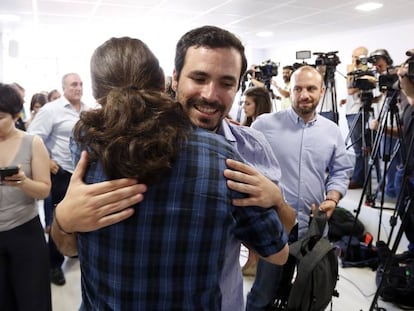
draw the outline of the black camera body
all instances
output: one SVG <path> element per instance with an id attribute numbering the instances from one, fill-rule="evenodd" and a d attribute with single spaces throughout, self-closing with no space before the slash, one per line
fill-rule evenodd
<path id="1" fill-rule="evenodd" d="M 255 74 L 255 78 L 259 80 L 264 82 L 272 80 L 271 79 L 271 78 L 278 75 L 278 64 L 277 64 L 269 59 L 269 60 L 264 61 L 259 65 L 254 67 Z"/>
<path id="2" fill-rule="evenodd" d="M 372 90 L 376 88 L 376 83 L 370 80 L 367 76 L 371 76 L 374 77 L 375 75 L 373 71 L 367 70 L 356 70 L 347 74 L 352 76 L 350 84 L 351 89 L 352 88 L 357 88 L 362 91 L 368 91 Z"/>
<path id="3" fill-rule="evenodd" d="M 407 73 L 408 78 L 412 81 L 414 82 L 414 56 L 413 56 L 409 58 L 406 62 L 408 66 Z"/>
<path id="4" fill-rule="evenodd" d="M 319 66 L 324 65 L 328 67 L 335 67 L 339 64 L 342 63 L 337 55 L 338 51 L 332 51 L 330 52 L 325 53 L 321 52 L 317 52 L 313 53 L 313 54 L 318 56 L 315 61 L 315 66 Z"/>
<path id="5" fill-rule="evenodd" d="M 384 90 L 382 91 L 389 90 L 398 90 L 399 86 L 398 85 L 399 78 L 397 74 L 394 74 L 389 73 L 385 74 L 381 74 L 378 79 L 379 86 L 380 90 Z"/>

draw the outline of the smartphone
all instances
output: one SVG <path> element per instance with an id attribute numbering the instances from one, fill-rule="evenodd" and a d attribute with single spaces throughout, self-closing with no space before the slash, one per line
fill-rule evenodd
<path id="1" fill-rule="evenodd" d="M 18 173 L 19 169 L 18 166 L 10 166 L 6 167 L 0 167 L 0 181 L 3 181 L 5 177 L 10 176 L 11 176 Z"/>

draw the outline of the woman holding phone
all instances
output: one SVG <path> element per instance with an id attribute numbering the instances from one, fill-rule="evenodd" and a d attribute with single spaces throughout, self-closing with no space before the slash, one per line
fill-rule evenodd
<path id="1" fill-rule="evenodd" d="M 11 175 L 6 173 L 0 185 L 0 310 L 51 310 L 51 294 L 49 274 L 49 259 L 47 246 L 42 226 L 39 217 L 36 199 L 43 199 L 49 194 L 50 190 L 49 155 L 41 139 L 16 128 L 15 123 L 23 106 L 23 100 L 16 90 L 9 85 L 0 82 L 0 167 L 18 167 L 17 173 Z"/>

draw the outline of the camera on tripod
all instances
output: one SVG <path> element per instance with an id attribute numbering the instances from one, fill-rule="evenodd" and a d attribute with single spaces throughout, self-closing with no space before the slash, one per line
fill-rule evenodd
<path id="1" fill-rule="evenodd" d="M 317 57 L 315 61 L 315 66 L 320 66 L 324 65 L 328 67 L 335 67 L 339 64 L 342 63 L 337 55 L 338 51 L 332 51 L 330 52 L 325 53 L 321 52 L 315 52 L 312 54 L 317 55 Z"/>
<path id="2" fill-rule="evenodd" d="M 264 61 L 259 65 L 254 67 L 255 77 L 255 78 L 263 82 L 270 81 L 272 77 L 274 77 L 278 75 L 278 69 L 279 65 L 269 59 L 269 60 Z"/>
<path id="3" fill-rule="evenodd" d="M 357 88 L 362 91 L 368 91 L 373 90 L 376 86 L 375 73 L 371 70 L 360 70 L 360 69 L 347 73 L 352 76 L 351 78 L 350 87 L 353 88 Z"/>
<path id="4" fill-rule="evenodd" d="M 386 74 L 381 74 L 378 79 L 379 86 L 380 90 L 385 91 L 398 90 L 399 88 L 399 83 L 398 85 L 399 78 L 397 72 L 397 68 L 388 68 Z"/>
<path id="5" fill-rule="evenodd" d="M 409 58 L 406 60 L 406 64 L 408 65 L 407 71 L 407 75 L 410 80 L 414 82 L 414 50 L 408 50 L 406 53 L 406 54 Z"/>

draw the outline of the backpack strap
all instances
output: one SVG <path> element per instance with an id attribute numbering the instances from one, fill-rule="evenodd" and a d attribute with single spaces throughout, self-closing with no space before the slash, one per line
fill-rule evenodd
<path id="1" fill-rule="evenodd" d="M 317 243 L 316 243 L 312 250 L 305 256 L 301 259 L 301 263 L 298 267 L 297 278 L 296 276 L 295 282 L 301 283 L 306 282 L 306 278 L 310 276 L 313 269 L 329 251 L 335 248 L 327 239 L 322 239 Z M 299 283 L 298 286 L 302 286 Z"/>
<path id="2" fill-rule="evenodd" d="M 327 220 L 326 213 L 322 212 L 318 210 L 312 219 L 309 227 L 304 237 L 293 243 L 289 245 L 289 253 L 298 259 L 302 259 L 303 256 L 302 253 L 304 245 L 307 245 L 311 239 L 315 239 L 319 240 L 322 236 Z"/>
<path id="3" fill-rule="evenodd" d="M 327 218 L 326 213 L 321 211 L 317 208 L 313 216 L 308 230 L 306 235 L 309 237 L 316 236 L 320 236 L 322 237 L 326 223 L 327 223 Z"/>

